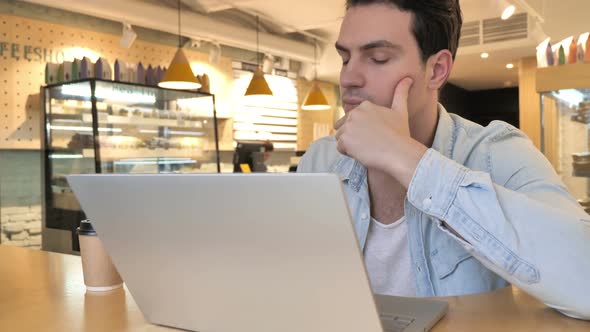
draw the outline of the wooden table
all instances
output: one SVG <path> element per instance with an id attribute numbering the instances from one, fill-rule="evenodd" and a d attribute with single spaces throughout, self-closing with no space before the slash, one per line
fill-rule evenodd
<path id="1" fill-rule="evenodd" d="M 176 331 L 176 330 L 150 324 L 146 322 L 129 292 L 125 288 L 103 294 L 85 293 L 80 257 L 12 247 L 0 246 L 0 331 Z M 583 331 L 590 332 L 590 323 L 565 317 L 515 288 L 510 287 L 489 293 L 475 295 L 443 298 L 450 303 L 449 313 L 437 324 L 433 331 L 566 331 L 570 332 Z"/>

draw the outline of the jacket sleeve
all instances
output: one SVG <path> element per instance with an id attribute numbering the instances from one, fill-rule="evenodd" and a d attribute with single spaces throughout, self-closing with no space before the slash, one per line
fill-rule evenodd
<path id="1" fill-rule="evenodd" d="M 507 139 L 489 142 L 487 163 L 489 172 L 471 170 L 430 148 L 418 165 L 408 189 L 408 200 L 412 205 L 438 220 L 438 226 L 447 231 L 451 228 L 459 237 L 451 235 L 469 252 L 483 264 L 506 280 L 552 307 L 571 317 L 590 320 L 590 218 L 571 196 L 547 160 L 526 138 L 512 137 Z"/>

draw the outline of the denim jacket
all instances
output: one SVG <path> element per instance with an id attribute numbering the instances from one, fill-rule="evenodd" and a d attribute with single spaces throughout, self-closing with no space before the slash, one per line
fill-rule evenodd
<path id="1" fill-rule="evenodd" d="M 488 291 L 512 284 L 538 298 L 547 305 L 573 317 L 590 319 L 590 218 L 571 196 L 547 160 L 521 131 L 503 122 L 494 121 L 485 128 L 448 112 L 439 104 L 439 119 L 432 148 L 427 151 L 419 163 L 407 192 L 404 209 L 407 220 L 411 258 L 416 278 L 417 296 L 451 296 Z M 360 245 L 364 248 L 370 223 L 370 207 L 366 168 L 357 161 L 338 153 L 336 140 L 332 135 L 314 142 L 300 161 L 298 172 L 326 172 L 338 174 L 342 181 Z M 452 228 L 460 237 L 451 233 L 447 227 Z"/>

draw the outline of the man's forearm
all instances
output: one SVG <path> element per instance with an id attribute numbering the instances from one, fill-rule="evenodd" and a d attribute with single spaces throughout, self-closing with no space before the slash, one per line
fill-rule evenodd
<path id="1" fill-rule="evenodd" d="M 421 160 L 409 187 L 408 198 L 411 204 L 440 221 L 439 227 L 445 228 L 443 221 L 458 235 L 457 240 L 488 268 L 507 280 L 553 307 L 571 316 L 590 319 L 590 284 L 587 279 L 590 274 L 590 229 L 583 220 L 587 217 L 584 212 L 562 196 L 567 194 L 556 188 L 554 193 L 544 191 L 539 197 L 534 193 L 525 194 L 505 188 L 493 183 L 489 174 L 470 170 L 430 149 Z"/>

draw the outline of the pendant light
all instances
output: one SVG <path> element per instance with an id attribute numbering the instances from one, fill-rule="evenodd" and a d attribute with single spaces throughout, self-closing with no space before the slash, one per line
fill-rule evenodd
<path id="1" fill-rule="evenodd" d="M 303 110 L 319 111 L 320 110 L 327 110 L 331 108 L 317 81 L 317 41 L 314 41 L 314 79 L 313 84 L 301 108 Z"/>
<path id="2" fill-rule="evenodd" d="M 267 82 L 264 77 L 264 73 L 261 66 L 260 62 L 259 49 L 259 18 L 260 17 L 256 16 L 256 39 L 257 51 L 256 55 L 257 59 L 257 68 L 253 75 L 253 76 L 245 93 L 245 97 L 253 97 L 272 96 L 273 94 Z"/>
<path id="3" fill-rule="evenodd" d="M 180 0 L 178 0 L 178 49 L 163 78 L 158 84 L 158 86 L 165 88 L 185 90 L 199 89 L 201 85 L 196 78 L 191 68 L 188 60 L 182 49 L 181 30 L 181 5 Z"/>

